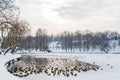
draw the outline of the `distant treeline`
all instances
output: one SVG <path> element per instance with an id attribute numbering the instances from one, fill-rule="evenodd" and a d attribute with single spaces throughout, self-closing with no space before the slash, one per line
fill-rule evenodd
<path id="1" fill-rule="evenodd" d="M 66 31 L 61 34 L 58 36 L 57 36 L 56 40 L 57 40 L 61 43 L 62 47 L 62 49 L 65 49 L 66 51 L 70 50 L 72 51 L 76 49 L 79 49 L 79 51 L 83 51 L 96 50 L 96 49 L 102 51 L 106 51 L 106 52 L 111 49 L 112 49 L 116 50 L 114 49 L 118 46 L 120 46 L 120 34 L 116 32 L 107 31 L 105 32 L 92 32 L 88 30 L 84 31 L 79 31 L 72 33 L 73 32 L 68 32 Z M 114 42 L 114 43 L 111 42 L 115 41 Z"/>
<path id="2" fill-rule="evenodd" d="M 39 51 L 37 50 L 42 51 L 49 50 L 49 43 L 51 42 L 58 41 L 61 46 L 61 49 L 66 50 L 66 52 L 69 51 L 74 51 L 76 49 L 80 51 L 85 51 L 94 50 L 98 49 L 96 50 L 105 51 L 103 50 L 107 51 L 111 49 L 116 50 L 114 49 L 118 46 L 120 46 L 120 34 L 116 32 L 111 31 L 101 32 L 92 32 L 89 30 L 83 31 L 79 31 L 73 32 L 65 31 L 62 33 L 55 35 L 47 35 L 47 33 L 46 29 L 43 29 L 39 28 L 36 32 L 36 36 L 32 36 L 29 34 L 25 36 L 24 37 L 19 45 L 17 45 L 18 47 L 18 49 L 23 50 L 30 50 L 28 51 L 35 49 L 33 50 Z M 6 43 L 4 46 L 3 44 L 3 47 L 8 46 Z M 113 41 L 115 41 L 114 43 L 110 43 Z"/>

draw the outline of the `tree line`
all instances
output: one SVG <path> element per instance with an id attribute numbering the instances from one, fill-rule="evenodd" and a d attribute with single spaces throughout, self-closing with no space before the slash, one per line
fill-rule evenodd
<path id="1" fill-rule="evenodd" d="M 40 51 L 44 51 L 49 50 L 49 44 L 52 42 L 58 41 L 61 46 L 61 49 L 66 51 L 66 52 L 70 51 L 74 51 L 76 50 L 81 52 L 82 51 L 89 51 L 89 50 L 93 51 L 95 50 L 104 51 L 106 52 L 112 49 L 113 50 L 117 49 L 115 48 L 119 46 L 120 46 L 120 34 L 116 32 L 111 31 L 101 32 L 92 32 L 89 30 L 83 31 L 79 31 L 73 32 L 65 31 L 62 33 L 55 35 L 47 35 L 47 31 L 48 30 L 44 29 L 39 28 L 36 32 L 36 35 L 35 36 L 27 35 L 23 38 L 21 44 L 17 46 L 20 48 L 18 49 L 31 51 L 33 50 Z"/>
<path id="2" fill-rule="evenodd" d="M 77 50 L 82 51 L 87 51 L 91 50 L 92 51 L 96 50 L 103 51 L 107 52 L 108 51 L 111 49 L 112 49 L 116 50 L 114 49 L 118 46 L 120 46 L 120 34 L 116 32 L 111 31 L 99 32 L 92 32 L 89 30 L 85 30 L 87 31 L 77 31 L 73 33 L 72 32 L 68 32 L 66 31 L 59 35 L 59 41 L 61 42 L 62 48 L 63 49 L 67 51 L 65 52 L 69 51 L 73 51 L 77 49 Z M 114 43 L 111 42 L 114 41 Z"/>

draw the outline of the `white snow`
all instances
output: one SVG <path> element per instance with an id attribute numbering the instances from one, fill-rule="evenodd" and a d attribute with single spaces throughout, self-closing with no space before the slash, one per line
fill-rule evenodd
<path id="1" fill-rule="evenodd" d="M 20 55 L 17 55 L 7 54 L 5 55 L 0 55 L 0 79 L 3 80 L 19 80 L 19 78 L 14 76 L 7 71 L 4 65 L 5 65 L 6 62 L 12 59 L 14 59 L 18 57 L 20 57 Z"/>
<path id="2" fill-rule="evenodd" d="M 93 71 L 83 72 L 79 73 L 75 78 L 75 76 L 65 77 L 63 75 L 57 76 L 49 76 L 42 74 L 35 75 L 31 75 L 25 78 L 19 78 L 12 75 L 6 70 L 4 65 L 5 63 L 6 62 L 12 59 L 21 56 L 19 55 L 0 55 L 0 76 L 1 80 L 120 80 L 120 54 L 86 54 L 88 53 L 82 54 L 74 54 L 68 53 L 64 54 L 58 53 L 47 53 L 45 54 L 33 54 L 32 56 L 42 57 L 51 58 L 68 58 L 77 59 L 85 62 L 94 63 L 101 66 L 102 69 L 103 67 L 103 70 Z"/>

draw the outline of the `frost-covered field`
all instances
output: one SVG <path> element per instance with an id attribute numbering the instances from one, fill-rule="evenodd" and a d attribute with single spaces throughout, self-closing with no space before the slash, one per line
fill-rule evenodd
<path id="1" fill-rule="evenodd" d="M 6 56 L 0 55 L 0 78 L 3 80 L 51 80 L 49 79 L 54 80 L 120 80 L 120 54 L 72 54 L 68 53 L 64 54 L 58 53 L 47 53 L 45 54 L 33 54 L 32 56 L 40 57 L 51 58 L 67 58 L 78 59 L 78 60 L 94 64 L 100 65 L 103 70 L 93 71 L 82 72 L 80 73 L 76 76 L 74 76 L 66 77 L 62 75 L 58 76 L 49 76 L 42 74 L 35 75 L 31 75 L 25 78 L 19 78 L 14 76 L 8 72 L 7 71 L 4 66 L 5 62 L 9 61 L 10 60 L 20 56 L 21 55 L 4 55 Z"/>

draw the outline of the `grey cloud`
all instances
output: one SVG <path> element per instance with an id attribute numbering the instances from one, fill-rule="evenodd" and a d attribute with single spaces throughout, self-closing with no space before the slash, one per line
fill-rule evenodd
<path id="1" fill-rule="evenodd" d="M 51 27 L 54 31 L 54 29 L 58 29 L 59 26 L 61 28 L 58 30 L 62 30 L 69 29 L 70 26 L 71 31 L 75 29 L 75 30 L 84 29 L 88 29 L 96 31 L 97 30 L 101 30 L 101 31 L 106 29 L 106 30 L 110 29 L 111 30 L 119 30 L 120 22 L 120 0 L 61 0 L 64 2 L 57 2 L 57 0 L 21 0 L 24 2 L 21 2 L 20 7 L 22 7 L 23 13 L 22 14 L 23 18 L 27 18 L 25 19 L 28 20 L 32 26 L 38 26 L 38 27 L 42 25 L 42 26 L 46 25 L 46 29 L 47 28 L 51 30 Z M 39 15 L 35 15 L 38 13 L 39 13 Z M 104 27 L 107 26 L 107 28 Z M 22 6 L 21 5 L 22 3 Z M 56 27 L 53 27 L 54 26 Z"/>
<path id="2" fill-rule="evenodd" d="M 37 5 L 45 4 L 49 4 L 51 2 L 45 1 L 35 0 L 37 1 L 32 2 Z"/>
<path id="3" fill-rule="evenodd" d="M 48 1 L 40 0 L 19 0 L 20 3 L 25 4 L 29 4 L 38 5 L 45 4 L 49 4 L 49 2 Z"/>
<path id="4" fill-rule="evenodd" d="M 59 7 L 55 9 L 54 9 L 57 13 L 58 11 L 59 16 L 61 16 L 65 18 L 80 19 L 86 18 L 90 16 L 93 16 L 95 13 L 96 12 L 107 6 L 111 5 L 108 3 L 108 0 L 72 0 L 68 2 L 67 2 L 60 7 Z M 114 0 L 109 0 L 109 1 L 113 1 Z"/>

